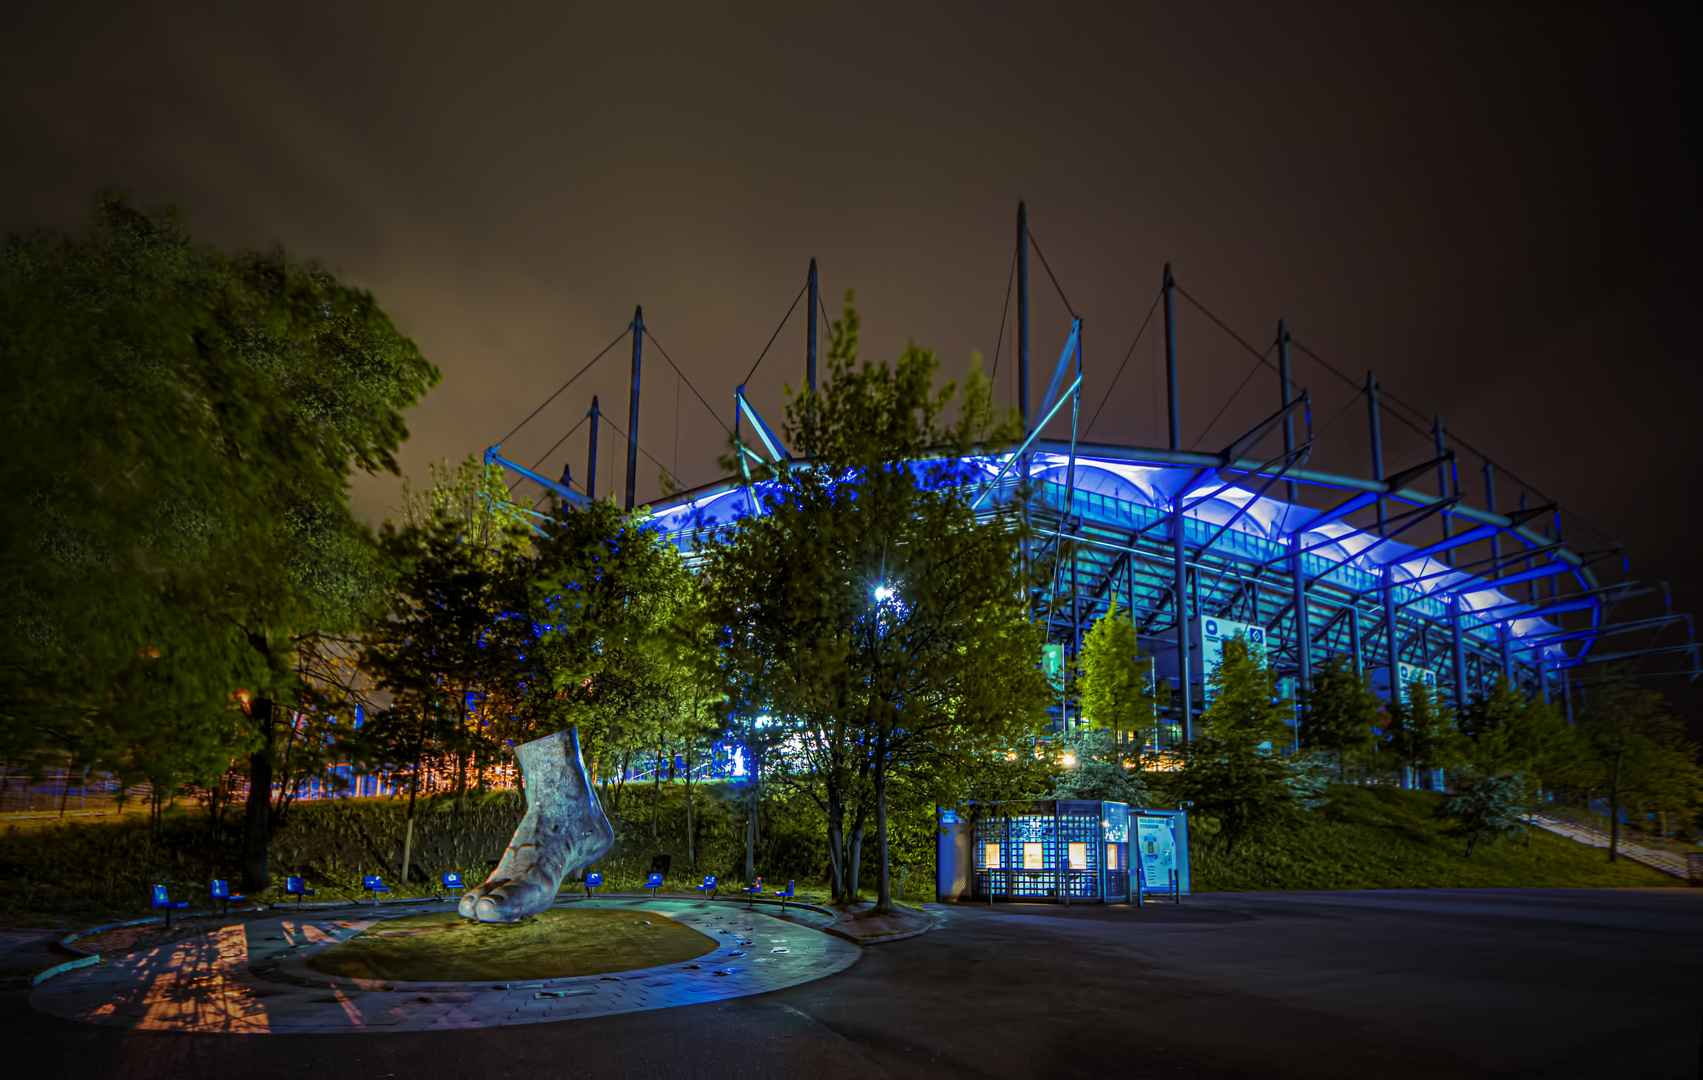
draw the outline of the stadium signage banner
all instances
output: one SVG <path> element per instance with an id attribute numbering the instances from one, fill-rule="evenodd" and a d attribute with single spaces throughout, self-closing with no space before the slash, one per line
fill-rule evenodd
<path id="1" fill-rule="evenodd" d="M 1044 644 L 1042 650 L 1042 666 L 1044 674 L 1055 693 L 1062 693 L 1064 689 L 1064 650 L 1062 644 Z"/>
<path id="2" fill-rule="evenodd" d="M 1201 665 L 1201 682 L 1204 688 L 1204 700 L 1212 700 L 1211 676 L 1222 666 L 1224 642 L 1240 637 L 1246 641 L 1251 659 L 1263 666 L 1267 663 L 1266 632 L 1263 626 L 1213 618 L 1196 619 L 1196 645 Z"/>
<path id="3" fill-rule="evenodd" d="M 1434 692 L 1438 684 L 1438 674 L 1435 670 L 1424 669 L 1401 662 L 1398 666 L 1399 690 L 1399 700 L 1404 704 L 1408 702 L 1413 684 L 1419 682 Z"/>

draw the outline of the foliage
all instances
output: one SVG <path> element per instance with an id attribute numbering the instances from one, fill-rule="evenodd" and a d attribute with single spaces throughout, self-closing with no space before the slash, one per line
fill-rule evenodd
<path id="1" fill-rule="evenodd" d="M 1333 777 L 1332 773 L 1338 769 L 1338 762 L 1328 755 L 1317 752 L 1303 751 L 1288 759 L 1290 773 L 1287 781 L 1295 808 L 1304 811 L 1315 810 L 1327 805 Z"/>
<path id="2" fill-rule="evenodd" d="M 856 889 L 863 829 L 874 819 L 879 909 L 891 906 L 887 819 L 894 773 L 908 773 L 914 790 L 931 789 L 943 803 L 956 801 L 936 781 L 962 776 L 964 764 L 991 760 L 1031 740 L 1047 695 L 1037 664 L 1041 635 L 1028 619 L 1017 556 L 1019 521 L 1005 510 L 980 519 L 970 506 L 972 471 L 958 455 L 1010 436 L 1012 422 L 994 423 L 988 381 L 973 363 L 956 424 L 943 420 L 957 387 L 932 388 L 938 360 L 912 344 L 892 366 L 858 361 L 859 320 L 849 298 L 844 315 L 831 329 L 826 379 L 820 392 L 806 391 L 789 402 L 785 437 L 812 460 L 811 468 L 775 466 L 762 512 L 719 534 L 704 563 L 730 674 L 729 695 L 755 737 L 755 715 L 769 717 L 767 731 L 791 748 L 776 765 L 785 782 L 804 782 L 826 817 L 835 897 L 848 898 Z"/>
<path id="3" fill-rule="evenodd" d="M 1364 761 L 1372 755 L 1379 733 L 1382 705 L 1367 676 L 1353 668 L 1349 657 L 1340 654 L 1322 660 L 1314 669 L 1311 686 L 1303 691 L 1304 708 L 1299 738 L 1301 749 L 1330 753 L 1337 758 L 1339 777 L 1343 774 L 1348 763 Z"/>
<path id="4" fill-rule="evenodd" d="M 541 675 L 530 685 L 525 712 L 538 736 L 571 725 L 578 727 L 588 767 L 604 780 L 623 771 L 637 759 L 676 744 L 687 726 L 700 734 L 706 710 L 714 702 L 703 671 L 711 641 L 692 631 L 703 599 L 674 546 L 652 526 L 645 511 L 623 512 L 610 500 L 600 500 L 583 509 L 561 508 L 543 526 L 536 562 L 529 570 L 527 610 L 545 630 L 537 651 Z"/>
<path id="5" fill-rule="evenodd" d="M 1703 772 L 1698 769 L 1696 747 L 1684 740 L 1680 723 L 1672 717 L 1661 694 L 1626 681 L 1609 681 L 1592 686 L 1575 730 L 1578 746 L 1571 786 L 1587 795 L 1607 798 L 1610 809 L 1610 861 L 1617 859 L 1621 808 L 1652 813 L 1694 815 L 1703 804 Z"/>
<path id="6" fill-rule="evenodd" d="M 1387 743 L 1394 756 L 1408 768 L 1422 770 L 1450 767 L 1459 759 L 1461 739 L 1455 727 L 1453 710 L 1444 704 L 1436 688 L 1416 679 L 1408 687 L 1406 700 L 1387 707 L 1389 720 L 1384 732 Z"/>
<path id="7" fill-rule="evenodd" d="M 8 586 L 0 600 L 0 732 L 6 755 L 67 754 L 128 781 L 146 778 L 168 792 L 187 779 L 213 784 L 245 750 L 251 775 L 250 848 L 259 872 L 274 813 L 269 801 L 278 742 L 302 690 L 297 651 L 315 636 L 349 632 L 384 595 L 387 572 L 370 532 L 353 519 L 345 502 L 351 468 L 395 471 L 394 453 L 407 434 L 401 415 L 439 376 L 368 295 L 282 252 L 226 254 L 192 242 L 177 211 L 147 212 L 104 192 L 82 237 L 40 232 L 10 239 L 0 266 L 0 344 L 15 391 L 0 405 L 13 445 L 0 468 L 0 495 L 29 516 L 0 540 L 0 563 Z M 249 696 L 246 709 L 232 704 L 239 688 Z"/>
<path id="8" fill-rule="evenodd" d="M 1157 709 L 1168 702 L 1159 699 L 1160 690 L 1152 676 L 1153 661 L 1141 653 L 1135 624 L 1127 610 L 1120 610 L 1114 602 L 1108 611 L 1097 619 L 1084 637 L 1078 661 L 1082 672 L 1078 682 L 1079 703 L 1083 719 L 1092 726 L 1110 731 L 1112 744 L 1121 744 L 1121 733 L 1136 735 L 1138 748 L 1144 736 L 1155 729 Z"/>
<path id="9" fill-rule="evenodd" d="M 1214 699 L 1202 718 L 1201 735 L 1185 748 L 1185 767 L 1171 785 L 1181 799 L 1194 803 L 1194 814 L 1215 820 L 1229 847 L 1270 832 L 1287 822 L 1299 809 L 1298 796 L 1304 797 L 1310 788 L 1305 778 L 1297 779 L 1297 765 L 1283 758 L 1274 748 L 1287 742 L 1286 716 L 1290 713 L 1290 702 L 1279 697 L 1276 673 L 1253 657 L 1243 639 L 1225 641 L 1222 664 L 1209 677 Z"/>
<path id="10" fill-rule="evenodd" d="M 1224 642 L 1223 663 L 1207 677 L 1211 692 L 1211 703 L 1201 718 L 1202 737 L 1218 744 L 1269 748 L 1287 745 L 1290 738 L 1288 720 L 1293 715 L 1292 702 L 1280 696 L 1276 671 L 1254 657 L 1245 641 L 1240 637 Z"/>
<path id="11" fill-rule="evenodd" d="M 1479 840 L 1494 840 L 1513 835 L 1522 829 L 1521 819 L 1527 811 L 1522 802 L 1522 784 L 1519 777 L 1505 774 L 1487 774 L 1469 770 L 1455 772 L 1451 780 L 1451 790 L 1439 800 L 1436 812 L 1439 817 L 1448 821 L 1450 834 L 1463 837 L 1467 840 L 1466 858 L 1471 859 Z"/>
<path id="12" fill-rule="evenodd" d="M 1471 770 L 1483 776 L 1511 776 L 1519 778 L 1524 799 L 1533 799 L 1539 790 L 1563 784 L 1578 773 L 1580 743 L 1555 707 L 1524 696 L 1504 678 L 1498 678 L 1488 692 L 1475 695 L 1461 712 L 1456 723 L 1462 737 L 1457 745 L 1461 762 Z"/>
<path id="13" fill-rule="evenodd" d="M 1139 807 L 1149 805 L 1150 794 L 1140 772 L 1125 760 L 1128 750 L 1116 742 L 1111 731 L 1078 727 L 1060 736 L 1052 744 L 1061 766 L 1054 779 L 1053 794 L 1054 798 L 1120 802 Z M 1064 755 L 1070 755 L 1071 764 L 1063 765 Z"/>
<path id="14" fill-rule="evenodd" d="M 0 829 L 0 915 L 46 919 L 28 925 L 55 925 L 68 916 L 88 924 L 146 914 L 149 886 L 160 882 L 195 910 L 203 908 L 209 879 L 234 877 L 242 865 L 241 833 L 179 808 L 166 813 L 157 834 L 137 814 L 115 820 Z M 300 803 L 273 837 L 274 888 L 281 890 L 285 875 L 306 875 L 325 901 L 359 898 L 362 875 L 381 874 L 399 895 L 430 895 L 444 871 L 458 870 L 468 882 L 480 880 L 496 865 L 524 810 L 521 793 L 507 790 L 469 797 L 462 807 L 452 793 L 418 801 L 412 847 L 416 871 L 407 887 L 397 878 L 408 833 L 406 800 L 386 797 L 313 800 Z M 696 784 L 693 843 L 699 854 L 696 882 L 689 864 L 683 783 L 664 783 L 661 788 L 661 840 L 651 837 L 652 806 L 634 799 L 608 812 L 616 833 L 615 848 L 597 864 L 611 890 L 632 891 L 645 879 L 656 853 L 670 856 L 667 891 L 686 891 L 709 872 L 733 882 L 740 874 L 744 855 L 744 798 L 727 783 Z M 770 799 L 764 806 L 765 825 L 758 854 L 763 875 L 813 884 L 825 879 L 821 819 L 806 806 Z"/>

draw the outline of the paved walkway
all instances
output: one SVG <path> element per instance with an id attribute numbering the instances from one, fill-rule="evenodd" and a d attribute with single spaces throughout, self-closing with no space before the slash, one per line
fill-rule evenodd
<path id="1" fill-rule="evenodd" d="M 1628 841 L 1622 836 L 1618 846 L 1618 852 L 1628 858 L 1685 879 L 1688 874 L 1685 857 L 1677 853 L 1649 847 Z M 1611 841 L 1609 834 L 1591 827 L 1576 824 L 1544 815 L 1531 815 L 1532 822 L 1541 828 L 1596 848 L 1608 849 Z"/>
<path id="2" fill-rule="evenodd" d="M 35 1009 L 60 1017 L 134 1029 L 206 1033 L 308 1033 L 387 1032 L 484 1028 L 575 1019 L 729 999 L 789 987 L 842 971 L 859 957 L 858 946 L 757 910 L 700 901 L 598 898 L 573 904 L 666 915 L 717 940 L 715 950 L 693 961 L 615 973 L 504 984 L 396 982 L 330 976 L 307 967 L 308 958 L 385 918 L 444 909 L 443 903 L 305 910 L 302 914 L 243 922 L 63 975 L 37 988 L 30 997 Z"/>
<path id="3" fill-rule="evenodd" d="M 149 1031 L 43 1015 L 23 989 L 0 987 L 0 1064 L 9 1076 L 83 1080 L 301 1080 L 305 1077 L 422 1080 L 502 1074 L 502 1080 L 736 1077 L 742 1080 L 885 1080 L 936 1077 L 1012 1080 L 1093 1077 L 1145 1080 L 1674 1080 L 1697 1076 L 1699 1015 L 1703 1012 L 1703 888 L 1204 894 L 1141 909 L 1092 905 L 943 905 L 941 925 L 919 938 L 862 949 L 856 962 L 832 977 L 687 1008 L 660 1008 L 444 1035 L 389 1027 L 358 1038 L 288 1038 Z M 362 1010 L 384 995 L 374 992 L 351 1003 Z"/>

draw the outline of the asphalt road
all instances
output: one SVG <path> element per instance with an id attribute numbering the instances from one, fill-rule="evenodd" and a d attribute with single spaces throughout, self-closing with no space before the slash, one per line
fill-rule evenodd
<path id="1" fill-rule="evenodd" d="M 38 1015 L 19 989 L 0 993 L 0 1065 L 9 1077 L 165 1080 L 334 1077 L 351 1080 L 559 1077 L 994 1077 L 1536 1077 L 1690 1078 L 1698 1075 L 1703 1027 L 1703 890 L 1477 890 L 1208 895 L 1175 907 L 947 906 L 941 928 L 920 938 L 867 948 L 857 964 L 837 976 L 778 992 L 717 1003 L 534 1026 L 458 1032 L 328 1036 L 194 1036 L 112 1030 Z"/>

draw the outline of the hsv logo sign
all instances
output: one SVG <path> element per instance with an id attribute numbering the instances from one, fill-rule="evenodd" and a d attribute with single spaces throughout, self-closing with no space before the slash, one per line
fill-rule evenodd
<path id="1" fill-rule="evenodd" d="M 1409 698 L 1412 685 L 1417 682 L 1434 691 L 1438 684 L 1438 673 L 1401 662 L 1398 666 L 1399 690 L 1400 700 L 1405 703 Z"/>
<path id="2" fill-rule="evenodd" d="M 1266 663 L 1266 632 L 1264 627 L 1256 624 L 1246 624 L 1213 618 L 1198 620 L 1199 631 L 1198 649 L 1201 660 L 1202 681 L 1205 687 L 1205 697 L 1209 702 L 1213 696 L 1210 682 L 1211 676 L 1222 666 L 1224 642 L 1240 637 L 1247 643 L 1251 658 L 1262 664 Z"/>

